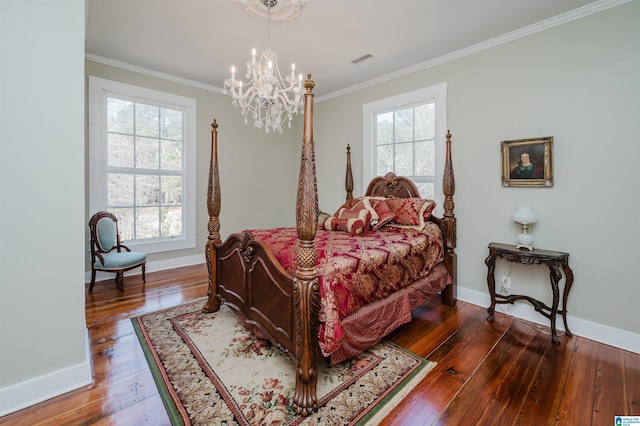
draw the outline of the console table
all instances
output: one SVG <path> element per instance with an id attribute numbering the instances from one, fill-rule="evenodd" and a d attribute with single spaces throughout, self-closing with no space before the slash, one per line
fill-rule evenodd
<path id="1" fill-rule="evenodd" d="M 512 304 L 518 300 L 528 300 L 537 311 L 550 320 L 551 326 L 553 343 L 559 344 L 556 328 L 556 314 L 562 314 L 566 335 L 572 336 L 567 324 L 566 309 L 567 301 L 573 282 L 573 273 L 569 265 L 569 253 L 537 249 L 532 250 L 515 248 L 516 246 L 491 242 L 488 247 L 489 254 L 485 261 L 488 268 L 487 281 L 489 291 L 491 298 L 491 305 L 487 310 L 489 315 L 486 321 L 494 321 L 495 304 Z M 529 296 L 512 294 L 507 296 L 496 293 L 494 272 L 495 268 L 495 262 L 497 258 L 512 262 L 529 265 L 546 265 L 550 271 L 550 282 L 553 295 L 553 299 L 551 307 Z M 564 288 L 561 308 L 559 310 L 559 282 L 562 277 L 561 268 L 566 278 Z"/>

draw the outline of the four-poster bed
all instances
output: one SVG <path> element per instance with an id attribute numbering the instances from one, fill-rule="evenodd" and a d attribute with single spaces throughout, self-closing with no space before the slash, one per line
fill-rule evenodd
<path id="1" fill-rule="evenodd" d="M 347 150 L 346 203 L 340 211 L 348 211 L 359 203 L 365 205 L 367 221 L 377 215 L 372 205 L 382 205 L 386 199 L 391 205 L 410 201 L 412 206 L 419 206 L 419 225 L 395 225 L 359 234 L 328 230 L 317 221 L 319 216 L 313 137 L 313 83 L 310 73 L 305 83 L 303 140 L 297 196 L 295 229 L 251 230 L 233 234 L 223 243 L 220 237 L 219 217 L 221 201 L 217 152 L 217 121 L 212 123 L 212 144 L 207 201 L 209 217 L 206 259 L 209 272 L 208 299 L 203 311 L 216 312 L 222 303 L 227 304 L 247 326 L 285 352 L 295 362 L 296 382 L 293 405 L 298 414 L 309 415 L 316 407 L 317 364 L 326 356 L 334 363 L 350 357 L 371 346 L 399 325 L 411 320 L 410 311 L 440 292 L 443 304 L 456 304 L 456 223 L 453 198 L 455 187 L 451 157 L 451 135 L 447 134 L 443 188 L 445 197 L 443 218 L 429 215 L 434 204 L 420 199 L 417 188 L 409 179 L 391 174 L 374 178 L 369 185 L 364 198 L 353 199 L 350 154 Z M 388 276 L 399 276 L 398 289 L 378 288 L 365 295 L 374 286 L 388 286 Z M 347 279 L 351 279 L 363 288 L 350 288 L 344 293 L 332 293 L 334 287 L 347 287 Z M 332 270 L 333 264 L 354 263 L 357 270 Z M 387 263 L 373 263 L 373 253 L 385 258 Z M 344 254 L 353 243 L 359 248 Z M 349 256 L 349 261 L 340 260 L 340 255 Z M 357 255 L 368 259 L 353 261 Z M 346 242 L 349 238 L 358 240 L 351 243 Z"/>

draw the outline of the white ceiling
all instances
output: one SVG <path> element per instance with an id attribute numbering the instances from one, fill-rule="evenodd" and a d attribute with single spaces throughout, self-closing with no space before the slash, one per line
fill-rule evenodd
<path id="1" fill-rule="evenodd" d="M 316 83 L 315 95 L 329 97 L 397 75 L 422 69 L 441 61 L 504 42 L 615 6 L 627 0 L 314 0 L 310 0 L 294 20 L 282 22 L 271 22 L 271 48 L 277 54 L 282 72 L 288 72 L 291 62 L 296 62 L 297 72 L 311 72 Z M 86 54 L 89 59 L 159 75 L 165 74 L 219 92 L 233 65 L 238 69 L 237 76 L 243 78 L 253 46 L 259 52 L 267 48 L 267 22 L 251 16 L 237 3 L 230 0 L 87 0 Z M 350 61 L 366 54 L 374 56 L 358 64 Z"/>

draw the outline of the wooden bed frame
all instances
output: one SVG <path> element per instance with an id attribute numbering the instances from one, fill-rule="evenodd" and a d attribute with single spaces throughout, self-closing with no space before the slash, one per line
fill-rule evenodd
<path id="1" fill-rule="evenodd" d="M 294 362 L 296 367 L 296 382 L 293 405 L 297 414 L 307 416 L 315 410 L 317 401 L 316 390 L 318 364 L 323 358 L 318 345 L 319 307 L 319 284 L 316 274 L 316 256 L 314 240 L 318 224 L 318 204 L 313 135 L 313 82 L 309 73 L 305 82 L 303 139 L 296 207 L 296 225 L 299 241 L 296 257 L 298 267 L 293 276 L 280 265 L 268 247 L 259 241 L 253 240 L 248 233 L 233 234 L 223 243 L 220 238 L 220 226 L 219 217 L 221 201 L 217 151 L 217 121 L 212 122 L 212 142 L 207 203 L 209 216 L 206 255 L 209 277 L 208 300 L 202 310 L 215 313 L 223 302 L 236 312 L 246 325 L 265 336 Z M 444 263 L 453 281 L 441 293 L 442 302 L 448 305 L 456 304 L 456 220 L 453 212 L 455 184 L 451 159 L 451 134 L 447 133 L 446 156 L 443 185 L 445 198 L 443 218 L 430 218 L 441 228 L 445 248 Z M 369 185 L 366 195 L 378 195 L 403 197 L 420 196 L 417 188 L 409 179 L 388 173 L 385 177 L 376 177 Z M 351 171 L 350 150 L 348 147 L 346 186 L 348 199 L 352 198 L 353 182 Z"/>

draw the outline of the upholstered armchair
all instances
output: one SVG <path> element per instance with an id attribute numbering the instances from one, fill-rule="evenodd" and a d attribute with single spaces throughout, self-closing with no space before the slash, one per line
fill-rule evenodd
<path id="1" fill-rule="evenodd" d="M 97 271 L 104 271 L 116 273 L 115 281 L 119 289 L 124 291 L 124 280 L 123 276 L 124 272 L 138 267 L 142 267 L 142 276 L 143 282 L 146 282 L 145 274 L 146 262 L 146 253 L 140 252 L 134 252 L 120 242 L 120 238 L 117 219 L 111 212 L 101 211 L 93 215 L 89 221 L 91 253 L 92 274 L 89 292 L 93 290 Z"/>

